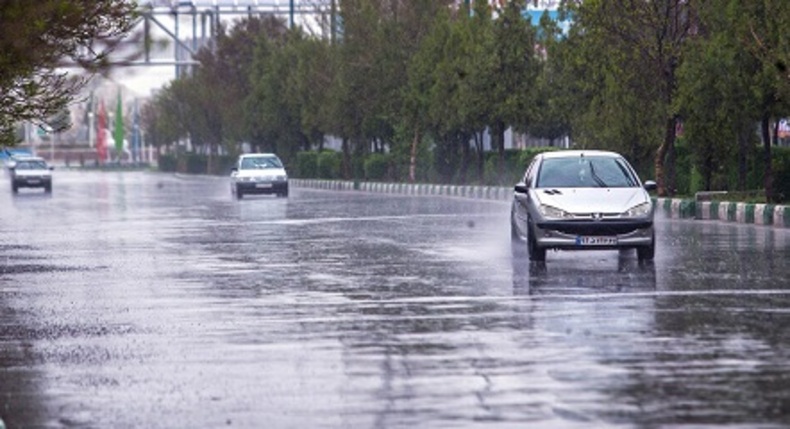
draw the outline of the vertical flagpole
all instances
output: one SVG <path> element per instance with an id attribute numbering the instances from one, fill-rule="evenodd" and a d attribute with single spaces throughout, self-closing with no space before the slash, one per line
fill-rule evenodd
<path id="1" fill-rule="evenodd" d="M 95 142 L 94 143 L 95 136 L 95 127 L 94 120 L 95 122 L 94 107 L 94 99 L 93 90 L 91 92 L 88 104 L 88 113 L 87 111 L 88 119 L 88 139 L 89 147 L 93 149 Z"/>
<path id="2" fill-rule="evenodd" d="M 123 152 L 124 126 L 122 114 L 123 109 L 122 106 L 121 92 L 118 88 L 118 94 L 115 117 L 115 121 L 114 125 L 113 134 L 115 146 L 116 155 L 116 159 L 119 164 L 121 160 Z"/>
<path id="3" fill-rule="evenodd" d="M 138 100 L 136 97 L 134 101 L 133 116 L 132 143 L 132 158 L 134 163 L 141 162 L 140 151 L 140 141 L 139 118 L 139 109 Z"/>

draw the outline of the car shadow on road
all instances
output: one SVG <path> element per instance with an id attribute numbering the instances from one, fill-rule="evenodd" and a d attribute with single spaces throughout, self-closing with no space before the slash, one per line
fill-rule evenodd
<path id="1" fill-rule="evenodd" d="M 582 252 L 550 252 L 547 262 L 531 262 L 526 254 L 526 246 L 514 246 L 512 257 L 513 289 L 516 295 L 577 295 L 584 294 L 651 292 L 656 290 L 656 269 L 653 261 L 639 261 L 634 250 Z"/>

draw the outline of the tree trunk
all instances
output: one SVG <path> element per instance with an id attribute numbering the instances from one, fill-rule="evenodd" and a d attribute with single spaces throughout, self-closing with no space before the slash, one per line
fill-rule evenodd
<path id="1" fill-rule="evenodd" d="M 657 150 L 654 160 L 655 171 L 657 186 L 657 192 L 659 197 L 665 197 L 670 195 L 667 190 L 667 185 L 665 167 L 665 161 L 667 153 L 674 144 L 676 131 L 675 128 L 675 119 L 674 117 L 668 118 L 665 127 L 665 136 L 664 140 Z"/>
<path id="2" fill-rule="evenodd" d="M 667 151 L 666 163 L 665 166 L 667 189 L 670 196 L 674 196 L 677 192 L 676 171 L 676 162 L 677 158 L 676 147 L 673 140 L 673 144 L 670 145 Z"/>
<path id="3" fill-rule="evenodd" d="M 748 138 L 744 134 L 743 130 L 737 133 L 738 143 L 738 178 L 737 187 L 739 191 L 746 191 L 746 179 L 748 171 L 747 156 L 748 156 L 747 147 Z"/>
<path id="4" fill-rule="evenodd" d="M 409 175 L 409 183 L 415 183 L 416 179 L 416 162 L 418 145 L 420 140 L 420 132 L 418 128 L 415 128 L 414 133 L 414 137 L 411 146 L 410 154 Z"/>
<path id="5" fill-rule="evenodd" d="M 705 157 L 704 168 L 704 191 L 711 191 L 712 178 L 713 166 L 712 155 L 711 157 L 709 150 L 708 152 L 709 154 Z"/>
<path id="6" fill-rule="evenodd" d="M 460 133 L 460 140 L 462 152 L 461 151 L 462 156 L 460 172 L 460 180 L 462 184 L 468 184 L 468 172 L 470 161 L 470 151 L 469 136 L 465 133 Z"/>
<path id="7" fill-rule="evenodd" d="M 341 146 L 342 150 L 342 173 L 344 178 L 350 177 L 350 169 L 351 159 L 350 146 L 348 138 L 343 137 Z"/>
<path id="8" fill-rule="evenodd" d="M 501 184 L 505 176 L 505 156 L 504 139 L 505 125 L 503 121 L 497 119 L 491 129 L 491 134 L 492 144 L 496 149 L 498 153 L 497 171 L 498 181 Z"/>
<path id="9" fill-rule="evenodd" d="M 762 119 L 761 124 L 762 136 L 764 148 L 764 184 L 766 199 L 767 202 L 774 202 L 773 182 L 772 157 L 772 147 L 770 132 L 770 118 L 766 115 Z"/>
<path id="10" fill-rule="evenodd" d="M 483 132 L 474 132 L 475 145 L 477 154 L 477 166 L 478 176 L 481 180 L 485 180 L 485 153 L 483 145 Z"/>

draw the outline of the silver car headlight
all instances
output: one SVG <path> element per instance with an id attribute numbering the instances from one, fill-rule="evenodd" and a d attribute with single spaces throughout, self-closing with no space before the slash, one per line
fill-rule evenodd
<path id="1" fill-rule="evenodd" d="M 629 209 L 622 214 L 622 217 L 644 217 L 649 215 L 652 209 L 652 202 L 646 202 L 635 206 Z"/>
<path id="2" fill-rule="evenodd" d="M 541 204 L 538 208 L 541 215 L 545 218 L 560 219 L 564 219 L 573 218 L 573 215 L 563 210 L 549 205 Z"/>

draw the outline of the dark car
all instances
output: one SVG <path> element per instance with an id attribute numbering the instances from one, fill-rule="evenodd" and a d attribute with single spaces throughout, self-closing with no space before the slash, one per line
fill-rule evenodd
<path id="1" fill-rule="evenodd" d="M 547 249 L 568 250 L 636 249 L 639 260 L 653 260 L 655 251 L 654 214 L 653 202 L 647 191 L 656 188 L 655 182 L 648 181 L 643 184 L 629 163 L 620 154 L 604 151 L 555 151 L 537 155 L 527 169 L 522 181 L 515 186 L 511 212 L 511 234 L 514 240 L 526 241 L 529 258 L 534 261 L 545 261 Z"/>
<path id="2" fill-rule="evenodd" d="M 20 188 L 43 188 L 46 193 L 52 193 L 52 173 L 53 167 L 49 166 L 43 158 L 30 156 L 19 157 L 15 157 L 9 161 L 7 165 L 13 193 L 17 193 Z"/>

